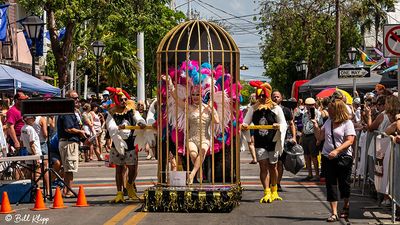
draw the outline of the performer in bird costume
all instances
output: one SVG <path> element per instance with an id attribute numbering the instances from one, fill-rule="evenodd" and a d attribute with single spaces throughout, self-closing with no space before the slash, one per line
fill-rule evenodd
<path id="1" fill-rule="evenodd" d="M 287 126 L 282 108 L 275 104 L 271 99 L 271 95 L 272 89 L 270 84 L 259 81 L 253 81 L 249 84 L 256 88 L 257 103 L 250 107 L 246 115 L 241 128 L 246 129 L 251 122 L 255 125 L 273 125 L 274 129 L 265 129 L 255 130 L 254 135 L 254 140 L 256 151 L 257 160 L 260 167 L 260 179 L 264 189 L 264 196 L 260 199 L 260 203 L 271 203 L 275 200 L 283 200 L 279 196 L 277 190 L 277 174 L 278 176 L 277 166 L 278 158 L 282 153 Z"/>
<path id="2" fill-rule="evenodd" d="M 118 203 L 121 202 L 125 202 L 123 191 L 123 187 L 124 181 L 123 177 L 125 170 L 125 165 L 128 169 L 128 180 L 126 186 L 127 191 L 130 199 L 138 199 L 134 186 L 134 182 L 137 174 L 137 157 L 134 143 L 135 139 L 133 130 L 125 129 L 126 126 L 131 126 L 138 125 L 142 128 L 146 127 L 146 122 L 135 108 L 135 104 L 130 98 L 128 93 L 120 88 L 114 88 L 108 87 L 107 90 L 112 94 L 115 105 L 109 109 L 106 119 L 106 127 L 110 134 L 110 136 L 113 142 L 110 152 L 110 162 L 116 165 L 116 171 L 115 175 L 117 190 L 117 194 L 112 202 Z"/>

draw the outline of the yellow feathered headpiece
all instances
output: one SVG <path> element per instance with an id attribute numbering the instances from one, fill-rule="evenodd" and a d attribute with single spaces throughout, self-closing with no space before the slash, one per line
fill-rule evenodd
<path id="1" fill-rule="evenodd" d="M 266 99 L 266 102 L 262 104 L 258 104 L 258 109 L 270 109 L 274 107 L 275 105 L 275 104 L 271 99 L 272 88 L 270 84 L 266 82 L 264 83 L 260 81 L 252 81 L 248 83 L 252 86 L 255 87 L 256 87 L 256 97 L 257 99 L 264 98 Z"/>

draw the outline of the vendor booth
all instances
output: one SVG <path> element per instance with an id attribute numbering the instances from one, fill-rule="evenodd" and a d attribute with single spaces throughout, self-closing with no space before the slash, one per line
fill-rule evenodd
<path id="1" fill-rule="evenodd" d="M 28 93 L 37 92 L 41 94 L 50 94 L 56 96 L 60 96 L 60 89 L 49 84 L 29 74 L 22 71 L 0 63 L 0 91 L 16 93 L 16 91 L 20 90 Z"/>

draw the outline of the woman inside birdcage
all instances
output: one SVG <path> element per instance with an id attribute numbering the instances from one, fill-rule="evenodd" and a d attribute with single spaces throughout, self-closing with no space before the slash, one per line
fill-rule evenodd
<path id="1" fill-rule="evenodd" d="M 174 129 L 178 129 L 181 134 L 185 135 L 189 145 L 182 149 L 187 149 L 193 164 L 193 168 L 188 177 L 187 183 L 192 184 L 198 171 L 202 165 L 207 153 L 211 154 L 211 150 L 217 151 L 215 141 L 221 134 L 223 129 L 227 127 L 231 118 L 230 99 L 227 94 L 218 84 L 218 80 L 214 82 L 215 78 L 221 77 L 219 72 L 211 70 L 211 65 L 208 63 L 203 63 L 200 68 L 196 61 L 184 62 L 178 70 L 171 69 L 168 76 L 162 76 L 162 79 L 168 79 L 169 95 L 168 103 L 169 109 L 168 111 L 169 123 Z M 179 148 L 185 144 L 184 140 L 177 144 Z M 185 121 L 188 120 L 188 131 L 185 132 L 186 126 Z M 189 75 L 190 79 L 186 81 L 186 72 Z M 217 76 L 212 79 L 212 73 Z M 186 97 L 188 89 L 190 96 Z M 185 114 L 186 104 L 188 110 Z M 170 132 L 173 137 L 175 132 Z M 221 124 L 220 118 L 224 118 Z M 178 109 L 176 114 L 176 108 Z"/>

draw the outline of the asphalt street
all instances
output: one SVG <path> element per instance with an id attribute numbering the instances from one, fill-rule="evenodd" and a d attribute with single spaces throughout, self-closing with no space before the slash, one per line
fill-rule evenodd
<path id="1" fill-rule="evenodd" d="M 326 224 L 325 220 L 329 215 L 329 204 L 325 200 L 325 184 L 312 182 L 300 182 L 301 178 L 305 177 L 306 172 L 302 171 L 295 176 L 285 172 L 282 184 L 284 190 L 280 195 L 284 201 L 276 201 L 271 204 L 260 204 L 259 200 L 262 196 L 262 188 L 258 178 L 258 165 L 249 164 L 251 156 L 246 152 L 241 152 L 241 178 L 244 189 L 242 200 L 239 206 L 229 213 L 151 213 L 141 212 L 141 203 L 129 201 L 123 204 L 112 204 L 108 202 L 115 196 L 116 190 L 114 184 L 114 169 L 106 167 L 104 162 L 93 161 L 88 163 L 82 163 L 73 188 L 77 191 L 78 185 L 84 185 L 86 196 L 90 206 L 84 208 L 72 207 L 77 202 L 75 198 L 63 200 L 69 208 L 63 209 L 53 209 L 42 211 L 30 211 L 34 203 L 25 203 L 18 206 L 12 205 L 16 212 L 12 214 L 0 214 L 0 224 L 69 224 L 73 225 L 80 224 L 173 224 L 199 224 L 203 225 L 222 224 Z M 348 220 L 341 220 L 339 224 L 377 224 L 390 222 L 389 208 L 378 208 L 375 200 L 367 196 L 361 196 L 359 188 L 354 188 L 351 200 L 350 216 Z M 145 189 L 153 185 L 157 181 L 156 177 L 157 161 L 153 160 L 145 160 L 145 153 L 140 153 L 139 162 L 139 174 L 137 180 L 138 191 L 142 194 Z M 46 206 L 52 206 L 51 202 L 47 201 Z"/>

